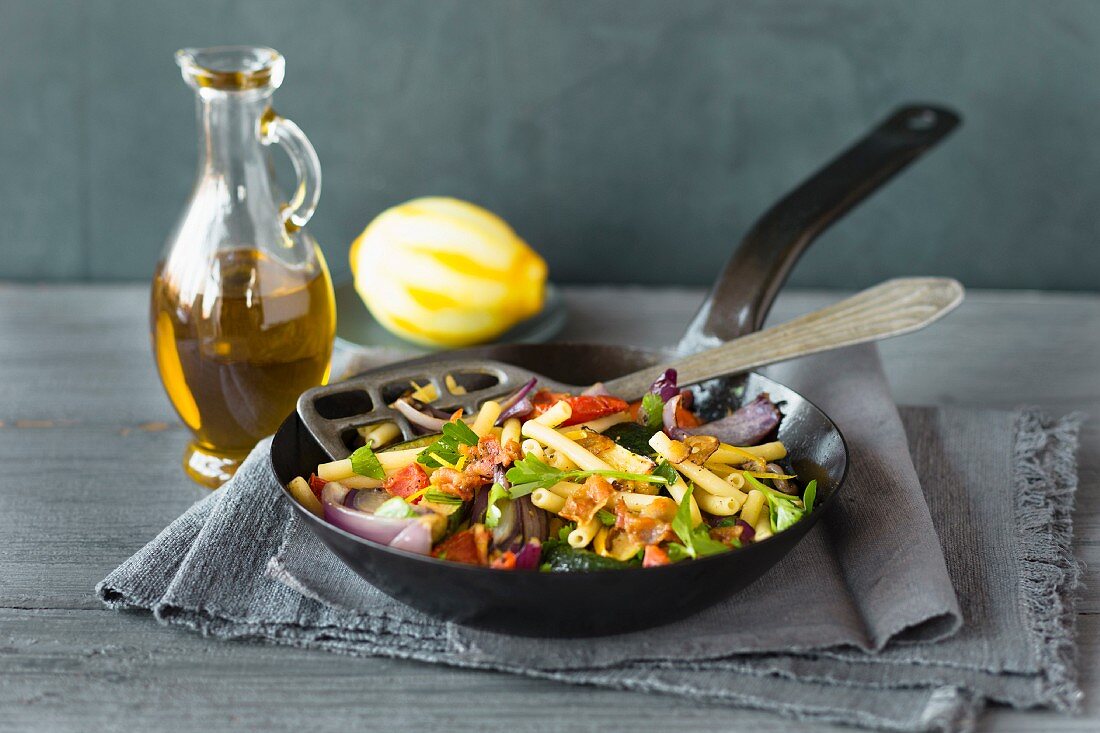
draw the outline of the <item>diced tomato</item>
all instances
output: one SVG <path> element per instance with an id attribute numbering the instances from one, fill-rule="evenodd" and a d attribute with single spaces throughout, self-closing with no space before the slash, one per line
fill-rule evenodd
<path id="1" fill-rule="evenodd" d="M 596 395 L 587 395 L 571 396 L 565 393 L 557 393 L 544 389 L 537 392 L 532 399 L 534 410 L 534 416 L 541 415 L 559 401 L 564 401 L 568 403 L 572 412 L 571 417 L 561 424 L 563 426 L 576 425 L 629 409 L 629 404 L 624 400 L 610 396 Z"/>
<path id="2" fill-rule="evenodd" d="M 496 559 L 491 562 L 490 567 L 494 569 L 498 569 L 511 570 L 515 568 L 516 562 L 516 556 L 514 552 L 510 551 L 506 551 Z"/>
<path id="3" fill-rule="evenodd" d="M 645 547 L 643 559 L 643 567 L 647 568 L 661 566 L 670 564 L 670 559 L 666 551 L 662 549 L 659 545 L 652 544 Z"/>
<path id="4" fill-rule="evenodd" d="M 676 421 L 678 426 L 682 428 L 690 428 L 697 427 L 702 424 L 701 420 L 691 411 L 681 406 L 683 405 L 677 405 L 676 414 Z"/>
<path id="5" fill-rule="evenodd" d="M 583 395 L 572 397 L 567 400 L 572 410 L 572 415 L 563 425 L 573 425 L 593 420 L 620 412 L 625 411 L 629 406 L 626 401 L 615 397 L 595 395 Z"/>
<path id="6" fill-rule="evenodd" d="M 328 482 L 315 474 L 311 474 L 308 482 L 310 488 L 315 495 L 319 498 L 325 486 Z"/>
<path id="7" fill-rule="evenodd" d="M 627 412 L 633 422 L 638 422 L 642 403 L 640 400 L 628 404 Z"/>
<path id="8" fill-rule="evenodd" d="M 450 561 L 459 562 L 476 565 L 486 565 L 487 544 L 488 536 L 482 525 L 475 525 L 475 527 L 455 534 L 438 545 L 432 552 L 432 556 Z"/>
<path id="9" fill-rule="evenodd" d="M 408 465 L 386 478 L 383 483 L 383 487 L 390 495 L 405 498 L 430 485 L 429 484 L 429 477 L 420 465 L 414 462 Z"/>
<path id="10" fill-rule="evenodd" d="M 557 402 L 570 397 L 569 393 L 564 393 L 552 392 L 547 389 L 539 389 L 531 397 L 531 402 L 534 409 L 533 416 L 537 416 L 542 414 L 552 407 Z"/>

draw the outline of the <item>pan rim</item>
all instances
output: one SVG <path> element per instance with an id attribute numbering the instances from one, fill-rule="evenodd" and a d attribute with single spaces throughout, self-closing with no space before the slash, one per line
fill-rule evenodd
<path id="1" fill-rule="evenodd" d="M 309 511 L 294 499 L 280 479 L 280 489 L 283 496 L 298 514 L 324 530 L 333 532 L 355 543 L 406 559 L 418 562 L 431 563 L 433 567 L 446 567 L 456 571 L 483 576 L 490 574 L 495 577 L 512 573 L 489 567 L 449 561 L 388 546 L 348 532 Z M 610 577 L 633 572 L 682 572 L 685 567 L 706 567 L 708 562 L 712 566 L 736 557 L 749 557 L 765 550 L 758 550 L 789 530 L 774 534 L 761 542 L 727 552 L 683 562 L 653 567 L 632 566 L 594 571 L 542 572 L 537 570 L 517 573 L 522 577 L 540 576 L 562 578 L 597 575 L 601 577 Z M 752 376 L 769 382 L 793 393 L 823 416 L 839 439 L 844 462 L 836 487 L 824 501 L 814 507 L 809 516 L 799 523 L 808 522 L 801 530 L 795 544 L 816 525 L 844 487 L 851 467 L 850 452 L 846 438 L 832 417 L 816 403 L 795 390 L 757 371 L 724 374 L 718 379 L 741 376 Z M 274 466 L 275 439 L 268 450 L 268 461 L 273 473 L 279 478 Z M 311 525 L 310 530 L 327 546 L 323 537 Z M 291 412 L 282 424 L 295 417 L 297 413 Z M 338 559 L 354 571 L 353 567 L 337 554 Z M 699 382 L 682 385 L 690 386 Z"/>

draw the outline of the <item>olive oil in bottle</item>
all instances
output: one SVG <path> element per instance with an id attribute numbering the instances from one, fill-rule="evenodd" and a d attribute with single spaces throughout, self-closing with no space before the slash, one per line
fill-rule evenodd
<path id="1" fill-rule="evenodd" d="M 214 464 L 240 462 L 259 439 L 271 434 L 292 410 L 302 391 L 323 383 L 328 377 L 335 327 L 335 309 L 330 281 L 324 268 L 307 275 L 276 262 L 264 253 L 250 249 L 221 252 L 213 269 L 220 287 L 193 294 L 159 268 L 153 284 L 151 321 L 156 363 L 162 382 L 178 414 L 196 437 L 185 463 L 193 478 L 207 484 L 213 483 L 208 476 Z"/>

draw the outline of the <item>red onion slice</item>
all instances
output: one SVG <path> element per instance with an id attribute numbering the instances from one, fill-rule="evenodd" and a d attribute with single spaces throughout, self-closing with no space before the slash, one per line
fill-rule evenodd
<path id="1" fill-rule="evenodd" d="M 415 520 L 405 519 L 384 518 L 338 505 L 328 503 L 324 503 L 324 516 L 327 521 L 337 527 L 362 538 L 384 544 L 388 544 Z"/>
<path id="2" fill-rule="evenodd" d="M 528 398 L 529 393 L 533 390 L 537 382 L 537 378 L 532 378 L 515 393 L 502 403 L 502 411 L 496 422 L 496 425 L 502 425 L 505 420 L 515 417 L 523 417 L 533 411 L 533 405 Z"/>
<path id="3" fill-rule="evenodd" d="M 396 409 L 410 421 L 414 425 L 433 433 L 440 433 L 444 424 L 449 420 L 431 416 L 419 411 L 409 403 L 403 399 L 398 399 L 391 405 Z"/>
<path id="4" fill-rule="evenodd" d="M 662 412 L 663 429 L 668 436 L 678 441 L 682 439 L 688 434 L 677 424 L 677 409 L 682 399 L 681 395 L 678 393 L 665 403 Z"/>
<path id="5" fill-rule="evenodd" d="M 686 429 L 688 434 L 716 436 L 720 441 L 737 446 L 756 445 L 768 439 L 775 431 L 783 417 L 779 409 L 770 399 L 767 393 L 762 393 L 753 400 L 727 416 L 715 421 L 693 428 Z"/>
<path id="6" fill-rule="evenodd" d="M 410 523 L 388 543 L 391 548 L 399 549 L 418 554 L 426 555 L 430 553 L 432 543 L 431 528 L 424 522 L 413 519 L 405 521 Z"/>
<path id="7" fill-rule="evenodd" d="M 541 557 L 541 543 L 536 540 L 531 540 L 524 545 L 516 555 L 514 570 L 537 570 L 539 566 Z"/>
<path id="8" fill-rule="evenodd" d="M 325 485 L 321 495 L 325 519 L 331 524 L 357 536 L 387 545 L 416 519 L 401 519 L 382 517 L 345 506 L 344 503 L 351 491 L 334 480 Z"/>
<path id="9" fill-rule="evenodd" d="M 660 377 L 657 378 L 651 386 L 649 391 L 659 395 L 663 401 L 667 402 L 680 392 L 677 383 L 678 375 L 676 370 L 671 368 L 665 370 Z"/>

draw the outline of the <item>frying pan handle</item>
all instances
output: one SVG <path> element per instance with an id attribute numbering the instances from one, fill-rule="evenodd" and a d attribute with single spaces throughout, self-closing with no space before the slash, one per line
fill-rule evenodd
<path id="1" fill-rule="evenodd" d="M 693 319 L 679 345 L 680 353 L 692 353 L 758 330 L 762 325 L 775 297 L 803 252 L 824 230 L 952 131 L 960 123 L 960 117 L 949 109 L 933 105 L 911 104 L 897 109 L 883 122 L 773 206 L 756 222 L 742 241 Z"/>

